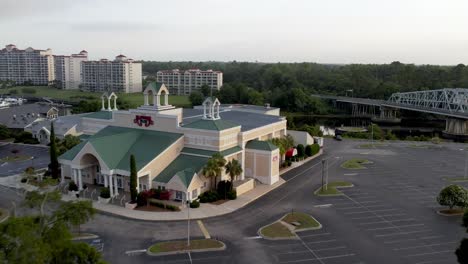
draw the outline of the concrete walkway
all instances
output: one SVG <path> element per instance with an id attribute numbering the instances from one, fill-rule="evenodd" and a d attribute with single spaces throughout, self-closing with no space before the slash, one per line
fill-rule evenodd
<path id="1" fill-rule="evenodd" d="M 93 200 L 93 205 L 96 209 L 105 213 L 116 215 L 127 218 L 142 220 L 155 221 L 186 220 L 189 212 L 190 216 L 190 219 L 201 219 L 218 216 L 230 213 L 239 209 L 254 201 L 262 196 L 284 184 L 286 181 L 280 177 L 278 182 L 272 185 L 257 184 L 254 189 L 238 196 L 236 200 L 231 200 L 219 205 L 216 205 L 208 203 L 201 203 L 199 208 L 189 209 L 191 208 L 183 208 L 178 212 L 151 212 L 127 209 L 124 207 L 111 204 L 103 204 Z M 27 184 L 20 183 L 21 175 L 13 175 L 15 176 L 0 178 L 0 184 L 11 188 L 32 190 L 38 188 Z M 280 175 L 311 161 L 317 158 L 322 154 L 322 150 L 314 156 L 302 161 L 293 163 L 291 167 L 281 170 Z M 62 200 L 66 201 L 78 199 L 67 195 L 63 195 Z M 90 200 L 85 198 L 78 198 L 81 199 Z"/>
<path id="2" fill-rule="evenodd" d="M 199 208 L 193 209 L 183 208 L 178 212 L 152 212 L 127 209 L 123 207 L 109 204 L 104 204 L 93 201 L 93 206 L 98 210 L 107 213 L 133 219 L 158 221 L 179 220 L 186 220 L 188 215 L 187 210 L 190 210 L 190 219 L 200 219 L 222 215 L 230 213 L 241 208 L 255 200 L 286 182 L 281 178 L 278 182 L 272 185 L 258 185 L 252 190 L 243 194 L 235 200 L 231 200 L 219 205 L 215 205 L 207 203 L 201 203 Z M 64 195 L 62 199 L 65 200 L 69 200 L 74 199 L 69 196 Z"/>

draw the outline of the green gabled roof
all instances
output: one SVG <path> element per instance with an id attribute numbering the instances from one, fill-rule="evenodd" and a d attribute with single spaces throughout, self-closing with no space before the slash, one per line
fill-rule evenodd
<path id="1" fill-rule="evenodd" d="M 100 119 L 109 120 L 113 118 L 113 112 L 111 111 L 98 111 L 100 112 L 95 112 L 84 115 L 83 117 L 89 118 Z"/>
<path id="2" fill-rule="evenodd" d="M 268 141 L 252 140 L 247 143 L 246 146 L 247 149 L 253 149 L 267 151 L 272 151 L 278 148 L 277 146 Z"/>
<path id="3" fill-rule="evenodd" d="M 198 155 L 210 157 L 214 154 L 218 152 L 214 151 L 206 150 L 193 148 L 184 147 L 181 152 L 185 154 L 191 155 L 190 154 L 194 155 Z"/>
<path id="4" fill-rule="evenodd" d="M 81 142 L 66 152 L 62 154 L 62 155 L 58 157 L 58 159 L 69 160 L 69 161 L 73 160 L 78 153 L 79 153 L 86 143 L 88 141 L 81 141 Z"/>
<path id="5" fill-rule="evenodd" d="M 85 142 L 92 145 L 109 169 L 118 169 L 128 171 L 130 170 L 130 155 L 134 154 L 136 160 L 137 170 L 141 169 L 166 149 L 177 140 L 183 136 L 182 134 L 164 132 L 131 128 L 108 126 L 91 136 Z M 75 153 L 67 154 L 71 151 L 75 151 L 73 147 L 71 150 L 62 155 L 66 157 L 72 156 L 72 160 L 80 150 Z"/>
<path id="6" fill-rule="evenodd" d="M 78 136 L 80 140 L 87 140 L 91 135 L 86 134 L 82 134 Z"/>
<path id="7" fill-rule="evenodd" d="M 181 152 L 181 153 L 189 155 L 197 155 L 201 156 L 210 157 L 214 154 L 217 153 L 219 153 L 224 156 L 227 156 L 237 152 L 242 151 L 242 148 L 238 147 L 240 146 L 236 146 L 219 152 L 215 151 L 205 150 L 201 149 L 191 148 L 184 147 Z"/>
<path id="8" fill-rule="evenodd" d="M 201 119 L 191 123 L 183 125 L 183 127 L 188 128 L 200 129 L 205 130 L 209 130 L 220 131 L 225 130 L 231 128 L 241 126 L 232 122 L 220 119 L 216 120 L 211 120 Z"/>
<path id="9" fill-rule="evenodd" d="M 151 82 L 146 86 L 145 90 L 149 88 L 154 88 L 156 92 L 159 92 L 159 90 L 163 84 L 164 83 L 156 82 Z"/>
<path id="10" fill-rule="evenodd" d="M 192 180 L 195 173 L 199 172 L 206 163 L 208 161 L 208 157 L 203 157 L 181 154 L 177 158 L 168 165 L 158 176 L 153 179 L 154 182 L 168 183 L 174 176 L 178 176 L 184 184 L 186 188 L 189 186 Z"/>
<path id="11" fill-rule="evenodd" d="M 219 153 L 224 156 L 227 156 L 237 152 L 242 151 L 242 148 L 238 147 L 240 146 L 236 146 L 222 151 Z"/>

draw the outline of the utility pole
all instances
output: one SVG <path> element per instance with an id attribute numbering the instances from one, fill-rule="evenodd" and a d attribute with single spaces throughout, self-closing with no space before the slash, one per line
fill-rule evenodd
<path id="1" fill-rule="evenodd" d="M 322 174 L 321 172 L 322 178 L 322 185 L 321 190 L 324 191 L 324 182 L 325 170 L 324 172 L 325 168 L 325 161 L 326 163 L 325 159 L 322 159 Z"/>
<path id="2" fill-rule="evenodd" d="M 467 178 L 467 174 L 468 160 L 468 151 L 465 149 L 464 148 L 465 154 L 465 165 L 464 176 L 465 180 Z"/>
<path id="3" fill-rule="evenodd" d="M 187 249 L 190 249 L 190 205 L 188 197 L 188 191 L 186 194 L 187 216 L 187 221 L 188 219 L 187 226 Z"/>
<path id="4" fill-rule="evenodd" d="M 326 165 L 325 180 L 325 190 L 329 189 L 328 188 L 328 159 L 325 160 Z"/>
<path id="5" fill-rule="evenodd" d="M 371 121 L 371 143 L 372 147 L 374 147 L 373 132 L 373 124 Z"/>

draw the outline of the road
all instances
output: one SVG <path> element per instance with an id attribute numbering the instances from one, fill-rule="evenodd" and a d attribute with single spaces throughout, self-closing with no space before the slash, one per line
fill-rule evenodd
<path id="1" fill-rule="evenodd" d="M 316 160 L 283 175 L 287 183 L 247 206 L 231 214 L 203 220 L 212 237 L 218 238 L 227 244 L 227 250 L 222 252 L 196 253 L 162 257 L 149 257 L 144 254 L 126 255 L 126 251 L 144 249 L 156 241 L 186 238 L 187 222 L 147 222 L 124 219 L 112 216 L 100 215 L 85 226 L 86 231 L 99 234 L 105 244 L 104 257 L 112 263 L 322 263 L 454 263 L 455 259 L 453 252 L 464 233 L 459 223 L 459 218 L 438 216 L 435 212 L 438 207 L 435 201 L 435 196 L 443 186 L 448 184 L 441 176 L 457 176 L 464 165 L 464 158 L 459 149 L 461 145 L 449 144 L 440 147 L 422 148 L 411 143 L 397 142 L 378 149 L 364 149 L 357 147 L 364 142 L 346 140 L 342 142 L 328 141 L 323 158 L 329 159 L 329 180 L 345 180 L 353 182 L 355 187 L 344 190 L 345 197 L 317 197 L 312 194 L 320 185 L 321 166 L 320 160 Z M 276 220 L 293 209 L 311 214 L 321 222 L 324 229 L 299 233 L 300 240 L 288 241 L 267 241 L 256 237 L 259 228 Z M 365 170 L 349 171 L 339 166 L 345 159 L 363 157 L 375 162 Z M 191 221 L 192 238 L 203 237 L 196 223 Z M 326 208 L 315 206 L 323 204 L 333 204 Z"/>
<path id="2" fill-rule="evenodd" d="M 30 145 L 16 144 L 10 143 L 8 144 L 0 145 L 0 157 L 4 157 L 12 155 L 11 151 L 14 149 L 19 150 L 18 155 L 28 155 L 34 158 L 27 160 L 23 161 L 11 162 L 0 162 L 0 177 L 3 177 L 21 173 L 28 167 L 32 166 L 36 168 L 44 168 L 48 166 L 50 160 L 47 147 L 39 145 Z"/>

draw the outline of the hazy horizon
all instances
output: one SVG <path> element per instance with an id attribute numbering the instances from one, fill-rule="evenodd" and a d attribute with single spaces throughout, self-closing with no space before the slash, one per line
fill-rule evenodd
<path id="1" fill-rule="evenodd" d="M 120 53 L 137 60 L 168 61 L 241 61 L 273 63 L 280 62 L 314 62 L 324 64 L 380 64 L 398 61 L 403 63 L 449 65 L 468 64 L 468 19 L 465 14 L 468 9 L 468 1 L 452 0 L 441 2 L 433 0 L 387 1 L 358 0 L 354 1 L 281 0 L 269 1 L 262 0 L 240 1 L 207 0 L 195 1 L 186 0 L 160 1 L 84 0 L 80 1 L 60 0 L 3 0 L 0 12 L 0 31 L 2 35 L 1 47 L 11 43 L 21 48 L 33 47 L 39 49 L 51 48 L 54 54 L 67 55 L 87 49 L 90 59 L 113 58 Z"/>

